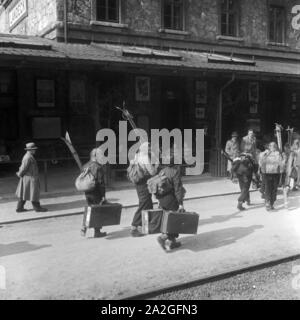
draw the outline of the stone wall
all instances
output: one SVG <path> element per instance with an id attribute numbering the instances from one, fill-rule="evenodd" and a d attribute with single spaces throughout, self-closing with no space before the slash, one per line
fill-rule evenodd
<path id="1" fill-rule="evenodd" d="M 0 32 L 7 33 L 19 34 L 36 35 L 42 35 L 49 29 L 54 25 L 57 20 L 57 15 L 56 0 L 28 0 L 27 16 L 22 19 L 13 29 L 9 30 L 8 19 L 8 14 L 10 10 L 17 2 L 17 0 L 13 0 L 7 2 L 6 10 L 0 13 Z"/>
<path id="2" fill-rule="evenodd" d="M 217 38 L 220 28 L 219 24 L 220 0 L 193 0 L 185 1 L 185 27 L 186 35 L 166 35 L 158 31 L 162 28 L 161 5 L 161 0 L 145 0 L 141 1 L 133 0 L 122 0 L 121 15 L 121 23 L 127 25 L 128 29 L 113 28 L 105 26 L 90 26 L 94 11 L 93 6 L 96 0 L 68 0 L 68 20 L 71 25 L 79 26 L 80 25 L 84 27 L 85 31 L 89 30 L 91 34 L 87 35 L 87 39 L 92 38 L 92 32 L 99 33 L 106 32 L 108 42 L 111 33 L 123 35 L 121 41 L 130 42 L 128 37 L 139 35 L 143 36 L 148 35 L 153 37 L 165 39 L 169 37 L 180 40 L 218 42 Z M 296 16 L 291 12 L 293 7 L 300 3 L 296 0 L 236 0 L 240 2 L 241 15 L 240 20 L 240 32 L 239 36 L 245 40 L 241 44 L 252 46 L 258 46 L 263 47 L 268 45 L 268 4 L 273 3 L 286 6 L 286 37 L 289 48 L 294 49 L 300 49 L 300 30 L 294 30 L 291 25 L 292 19 Z M 52 0 L 28 0 L 28 17 L 23 19 L 12 31 L 14 33 L 20 33 L 34 35 L 42 35 L 47 29 L 51 29 L 57 21 L 63 21 L 64 17 L 64 1 Z M 7 24 L 7 17 L 9 8 L 18 0 L 6 1 L 7 8 L 6 12 L 0 12 L 0 32 L 9 32 Z M 224 39 L 220 42 L 224 44 Z M 78 36 L 77 32 L 74 37 Z"/>

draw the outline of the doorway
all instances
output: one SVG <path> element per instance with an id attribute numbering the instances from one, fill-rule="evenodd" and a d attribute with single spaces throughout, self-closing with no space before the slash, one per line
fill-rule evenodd
<path id="1" fill-rule="evenodd" d="M 165 128 L 171 130 L 176 128 L 183 129 L 183 107 L 184 85 L 184 79 L 164 78 L 162 80 L 162 95 L 161 104 L 162 102 L 161 111 L 161 128 Z"/>

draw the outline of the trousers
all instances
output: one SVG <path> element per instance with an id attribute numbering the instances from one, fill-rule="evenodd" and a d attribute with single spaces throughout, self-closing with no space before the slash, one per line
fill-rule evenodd
<path id="1" fill-rule="evenodd" d="M 135 185 L 139 202 L 139 205 L 137 210 L 133 218 L 132 225 L 134 227 L 142 226 L 142 218 L 141 214 L 143 210 L 148 210 L 153 209 L 153 205 L 152 198 L 151 194 L 149 193 L 146 181 L 141 182 L 143 183 L 139 183 Z"/>
<path id="2" fill-rule="evenodd" d="M 250 201 L 250 195 L 249 191 L 251 184 L 252 176 L 242 175 L 237 175 L 241 192 L 239 197 L 238 200 L 239 202 L 243 202 Z"/>
<path id="3" fill-rule="evenodd" d="M 265 197 L 266 201 L 270 203 L 271 207 L 273 205 L 276 200 L 277 196 L 277 192 L 280 176 L 280 174 L 265 174 Z"/>

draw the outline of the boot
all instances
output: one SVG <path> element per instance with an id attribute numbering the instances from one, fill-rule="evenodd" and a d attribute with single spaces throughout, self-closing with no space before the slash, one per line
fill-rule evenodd
<path id="1" fill-rule="evenodd" d="M 161 235 L 157 237 L 157 241 L 163 250 L 166 250 L 166 239 Z"/>
<path id="2" fill-rule="evenodd" d="M 33 207 L 36 213 L 37 212 L 47 212 L 48 210 L 48 209 L 41 207 L 40 202 L 32 202 Z"/>
<path id="3" fill-rule="evenodd" d="M 19 200 L 17 206 L 16 212 L 19 213 L 26 212 L 29 211 L 25 209 L 24 206 L 26 202 L 27 201 L 21 200 Z"/>
<path id="4" fill-rule="evenodd" d="M 99 229 L 95 229 L 94 232 L 94 238 L 101 238 L 107 236 L 107 233 L 105 232 L 101 232 L 101 230 Z"/>
<path id="5" fill-rule="evenodd" d="M 269 211 L 271 210 L 271 205 L 269 201 L 267 201 L 265 202 L 266 210 Z"/>
<path id="6" fill-rule="evenodd" d="M 242 206 L 243 202 L 238 202 L 237 209 L 241 211 L 247 210 L 243 207 L 243 204 Z"/>

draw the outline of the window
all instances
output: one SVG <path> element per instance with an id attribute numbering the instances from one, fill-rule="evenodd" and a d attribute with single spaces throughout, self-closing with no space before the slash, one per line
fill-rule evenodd
<path id="1" fill-rule="evenodd" d="M 99 21 L 103 21 L 110 22 L 119 23 L 119 0 L 96 0 L 96 20 Z"/>
<path id="2" fill-rule="evenodd" d="M 269 11 L 269 41 L 276 43 L 284 43 L 285 41 L 285 11 L 284 7 L 276 6 L 270 6 Z"/>
<path id="3" fill-rule="evenodd" d="M 163 26 L 165 29 L 180 30 L 182 31 L 184 28 L 184 14 L 183 1 L 181 0 L 164 0 L 163 3 Z"/>
<path id="4" fill-rule="evenodd" d="M 236 0 L 221 0 L 221 35 L 228 36 L 236 37 L 238 36 L 239 28 L 239 10 L 238 1 Z"/>

